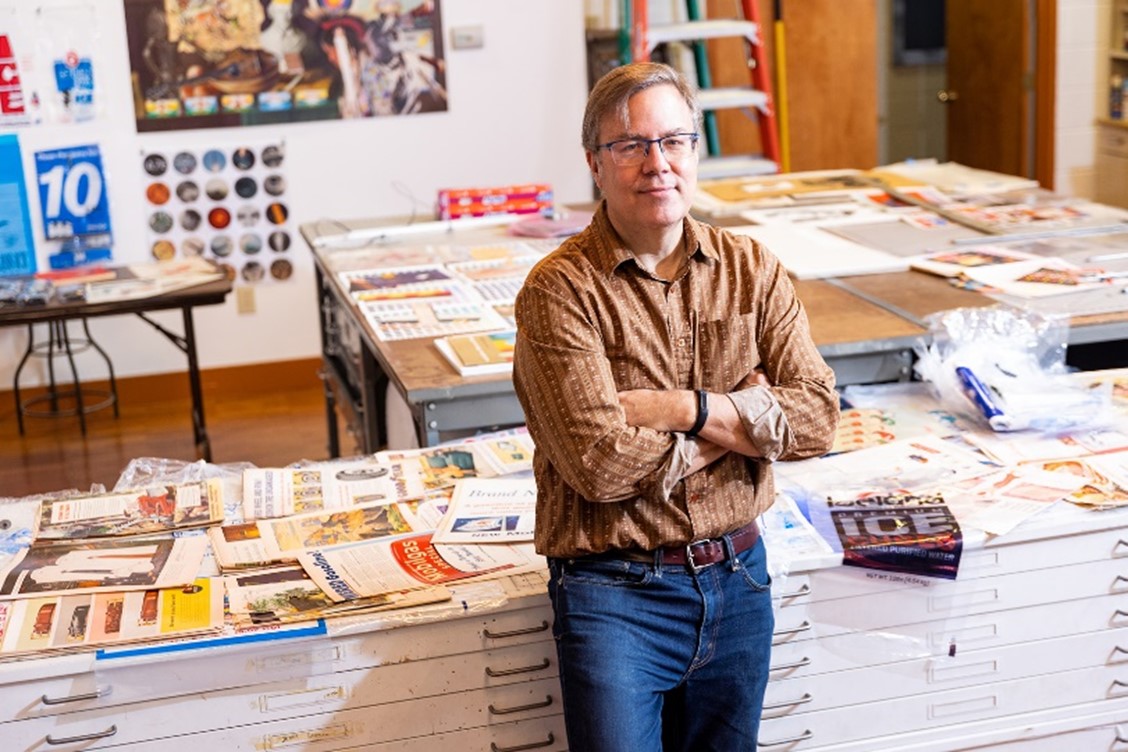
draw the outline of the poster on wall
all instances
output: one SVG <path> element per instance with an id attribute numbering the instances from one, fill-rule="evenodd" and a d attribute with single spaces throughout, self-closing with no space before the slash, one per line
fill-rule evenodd
<path id="1" fill-rule="evenodd" d="M 0 31 L 0 127 L 26 124 L 30 122 L 30 113 L 20 74 L 20 67 L 9 34 Z M 6 13 L 0 13 L 0 21 L 11 15 L 10 11 Z"/>
<path id="2" fill-rule="evenodd" d="M 440 0 L 124 0 L 137 132 L 299 122 L 317 120 L 404 115 L 447 110 Z"/>
<path id="3" fill-rule="evenodd" d="M 12 134 L 0 134 L 0 276 L 9 275 L 30 274 L 36 271 L 37 265 L 34 243 L 32 237 L 28 200 L 20 147 L 17 137 Z"/>
<path id="4" fill-rule="evenodd" d="M 142 151 L 140 165 L 142 169 L 150 254 L 158 261 L 202 256 L 216 262 L 232 280 L 252 284 L 271 279 L 281 281 L 292 277 L 292 233 L 285 172 L 285 144 L 273 142 L 195 149 Z"/>
<path id="5" fill-rule="evenodd" d="M 35 152 L 35 160 L 38 188 L 44 235 L 48 241 L 61 241 L 61 247 L 48 258 L 51 268 L 67 268 L 83 263 L 108 260 L 112 257 L 112 236 L 104 172 L 99 147 L 92 145 L 59 148 Z"/>

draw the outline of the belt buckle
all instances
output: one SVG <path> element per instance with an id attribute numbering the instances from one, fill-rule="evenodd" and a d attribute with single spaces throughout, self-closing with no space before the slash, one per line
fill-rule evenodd
<path id="1" fill-rule="evenodd" d="M 687 543 L 685 547 L 686 564 L 692 573 L 696 574 L 705 568 L 711 564 L 706 564 L 698 566 L 695 561 L 693 550 L 694 543 Z"/>

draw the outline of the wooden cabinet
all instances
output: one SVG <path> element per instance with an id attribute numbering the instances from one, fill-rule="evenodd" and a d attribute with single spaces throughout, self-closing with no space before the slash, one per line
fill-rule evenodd
<path id="1" fill-rule="evenodd" d="M 1096 201 L 1103 203 L 1128 208 L 1128 120 L 1118 121 L 1105 120 L 1098 124 L 1096 166 Z"/>

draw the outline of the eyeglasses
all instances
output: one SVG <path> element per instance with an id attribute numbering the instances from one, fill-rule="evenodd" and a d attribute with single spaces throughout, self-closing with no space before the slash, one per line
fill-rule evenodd
<path id="1" fill-rule="evenodd" d="M 694 152 L 699 138 L 699 133 L 678 133 L 654 139 L 631 138 L 617 140 L 596 146 L 599 149 L 608 149 L 613 161 L 617 166 L 633 166 L 641 163 L 648 157 L 652 144 L 657 144 L 664 157 L 671 162 L 687 158 Z"/>

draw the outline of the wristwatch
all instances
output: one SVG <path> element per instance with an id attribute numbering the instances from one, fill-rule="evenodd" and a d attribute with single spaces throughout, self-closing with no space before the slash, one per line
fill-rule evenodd
<path id="1" fill-rule="evenodd" d="M 707 391 L 699 389 L 696 390 L 697 402 L 697 414 L 696 419 L 693 425 L 685 434 L 688 439 L 696 436 L 704 426 L 708 417 L 708 406 Z"/>

